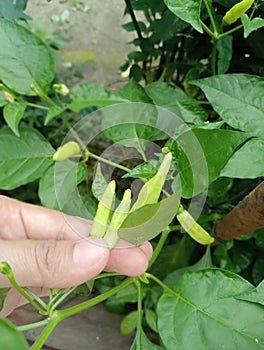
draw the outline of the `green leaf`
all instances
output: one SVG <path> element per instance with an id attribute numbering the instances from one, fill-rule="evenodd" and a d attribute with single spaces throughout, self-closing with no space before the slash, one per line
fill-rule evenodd
<path id="1" fill-rule="evenodd" d="M 181 348 L 201 350 L 208 349 L 220 349 L 220 348 L 232 350 L 243 349 L 262 349 L 264 344 L 264 338 L 263 327 L 264 317 L 263 306 L 236 299 L 241 293 L 251 291 L 253 286 L 248 282 L 237 275 L 227 271 L 216 269 L 209 269 L 190 273 L 185 273 L 177 286 L 172 288 L 171 292 L 167 291 L 162 295 L 158 303 L 158 327 L 160 335 L 166 349 L 171 349 Z"/>
<path id="2" fill-rule="evenodd" d="M 144 162 L 135 167 L 129 172 L 121 177 L 124 178 L 130 178 L 128 177 L 136 178 L 140 178 L 149 179 L 153 177 L 157 172 L 158 166 L 158 161 L 156 160 L 149 160 L 151 161 Z"/>
<path id="3" fill-rule="evenodd" d="M 78 112 L 82 109 L 95 106 L 97 107 L 101 107 L 118 103 L 125 102 L 127 101 L 113 93 L 108 92 L 107 90 L 100 86 L 96 84 L 90 83 L 91 84 L 85 83 L 78 85 L 71 89 L 71 95 L 70 93 L 71 103 L 67 106 L 74 111 Z"/>
<path id="4" fill-rule="evenodd" d="M 0 78 L 4 84 L 18 93 L 30 96 L 37 94 L 30 88 L 32 84 L 39 90 L 47 93 L 49 87 L 54 77 L 54 59 L 49 49 L 40 39 L 25 28 L 15 23 L 0 17 L 0 40 L 1 44 L 0 61 Z"/>
<path id="5" fill-rule="evenodd" d="M 86 297 L 90 295 L 93 289 L 94 283 L 94 279 L 92 279 L 88 281 L 76 287 L 78 288 L 74 289 L 74 293 L 75 293 L 82 296 L 86 296 Z"/>
<path id="6" fill-rule="evenodd" d="M 168 226 L 176 214 L 180 201 L 180 193 L 176 193 L 158 203 L 144 206 L 130 213 L 127 217 L 118 231 L 118 236 L 136 245 L 140 245 L 146 241 L 152 239 Z"/>
<path id="7" fill-rule="evenodd" d="M 228 35 L 223 37 L 218 40 L 217 41 L 217 49 L 219 53 L 218 58 L 217 64 L 218 70 L 218 74 L 222 74 L 226 73 L 230 65 L 230 61 L 231 61 L 233 54 L 232 43 L 233 37 L 232 35 Z"/>
<path id="8" fill-rule="evenodd" d="M 21 333 L 17 331 L 15 327 L 12 323 L 5 319 L 0 319 L 0 335 L 1 333 L 0 342 L 0 348 L 6 350 L 13 350 L 17 349 L 22 350 L 29 350 L 29 347 L 24 337 Z"/>
<path id="9" fill-rule="evenodd" d="M 104 116 L 102 122 L 102 128 L 104 131 L 105 136 L 117 143 L 129 147 L 135 147 L 141 154 L 144 152 L 146 141 L 151 140 L 157 140 L 165 138 L 166 136 L 159 128 L 155 128 L 158 118 L 156 107 L 152 104 L 140 103 L 127 103 L 125 104 L 120 104 L 106 108 L 103 110 Z"/>
<path id="10" fill-rule="evenodd" d="M 144 88 L 132 78 L 125 86 L 118 91 L 117 95 L 121 97 L 122 99 L 127 100 L 132 102 L 136 102 L 153 103 L 152 99 L 149 96 L 146 92 Z"/>
<path id="11" fill-rule="evenodd" d="M 0 12 L 5 18 L 10 20 L 23 19 L 27 19 L 31 18 L 29 17 L 25 14 L 24 15 L 24 11 L 26 8 L 28 0 L 20 0 L 12 1 L 10 0 L 0 1 Z"/>
<path id="12" fill-rule="evenodd" d="M 248 291 L 237 296 L 237 299 L 247 301 L 254 303 L 257 303 L 263 306 L 264 306 L 264 281 L 262 281 L 258 286 L 250 291 Z"/>
<path id="13" fill-rule="evenodd" d="M 198 32 L 203 33 L 203 31 L 202 27 L 200 23 L 200 16 L 201 0 L 164 0 L 165 3 L 171 12 L 173 12 L 176 16 L 180 18 L 184 21 L 192 25 L 192 27 L 198 31 Z"/>
<path id="14" fill-rule="evenodd" d="M 137 332 L 136 336 L 130 350 L 161 350 L 164 349 L 159 346 L 152 343 L 147 337 L 142 328 L 140 328 Z"/>
<path id="15" fill-rule="evenodd" d="M 145 311 L 145 318 L 147 323 L 151 330 L 157 333 L 158 332 L 157 325 L 157 316 L 155 312 L 152 310 L 147 308 L 143 311 Z"/>
<path id="16" fill-rule="evenodd" d="M 264 89 L 264 78 L 246 74 L 228 74 L 210 77 L 193 82 L 193 83 L 201 88 L 217 113 L 222 117 L 224 121 L 234 128 L 248 132 L 251 136 L 263 136 L 264 126 L 264 101 L 261 97 Z"/>
<path id="17" fill-rule="evenodd" d="M 4 301 L 9 290 L 9 288 L 0 288 L 0 311 L 2 310 L 4 303 Z"/>
<path id="18" fill-rule="evenodd" d="M 241 18 L 242 23 L 244 27 L 244 38 L 247 38 L 252 32 L 264 27 L 264 19 L 260 18 L 261 17 L 256 17 L 251 20 L 250 19 L 247 14 L 243 14 Z"/>
<path id="19" fill-rule="evenodd" d="M 122 28 L 123 28 L 128 32 L 130 32 L 135 31 L 135 27 L 133 22 L 129 22 L 124 24 L 123 23 Z M 144 32 L 146 29 L 146 25 L 145 23 L 141 21 L 137 21 L 137 23 L 141 32 Z"/>
<path id="20" fill-rule="evenodd" d="M 102 172 L 100 163 L 98 163 L 95 174 L 94 179 L 92 185 L 92 192 L 95 198 L 97 198 L 100 202 L 102 199 L 102 197 L 111 179 L 109 179 L 109 181 L 106 181 L 105 177 L 104 177 Z"/>
<path id="21" fill-rule="evenodd" d="M 191 239 L 189 235 L 185 235 L 182 239 L 178 239 L 175 243 L 167 245 L 163 248 L 157 259 L 151 269 L 151 273 L 162 280 L 166 278 L 167 275 L 178 269 L 189 265 L 192 260 L 196 250 L 197 246 L 195 242 Z"/>
<path id="22" fill-rule="evenodd" d="M 43 175 L 40 180 L 39 189 L 39 195 L 42 205 L 50 208 L 59 210 L 63 210 L 66 204 L 73 201 L 73 198 L 76 194 L 77 185 L 84 179 L 86 170 L 85 165 L 81 163 L 77 163 L 69 160 L 64 161 L 55 163 L 50 166 Z"/>
<path id="23" fill-rule="evenodd" d="M 22 127 L 20 130 L 20 137 L 15 136 L 13 132 L 7 128 L 0 129 L 0 165 L 1 169 L 0 176 L 0 188 L 3 189 L 10 190 L 35 180 L 40 177 L 41 177 L 44 172 L 52 163 L 52 156 L 54 150 L 47 140 L 35 129 L 27 127 Z"/>
<path id="24" fill-rule="evenodd" d="M 221 171 L 235 150 L 247 137 L 246 135 L 240 132 L 225 130 L 195 129 L 191 131 L 183 134 L 177 138 L 177 142 L 172 145 L 171 150 L 176 159 L 176 165 L 180 175 L 181 180 L 182 194 L 183 198 L 190 198 L 203 191 L 215 180 L 219 177 Z"/>
<path id="25" fill-rule="evenodd" d="M 199 261 L 194 264 L 190 266 L 186 266 L 172 272 L 165 278 L 164 283 L 169 286 L 173 286 L 177 284 L 185 272 L 193 272 L 201 270 L 206 268 L 210 268 L 213 267 L 212 259 L 211 257 L 210 246 L 207 246 L 206 252 L 205 253 Z"/>
<path id="26" fill-rule="evenodd" d="M 147 93 L 156 105 L 166 108 L 185 121 L 185 122 L 197 125 L 202 125 L 204 120 L 207 119 L 207 114 L 203 108 L 199 106 L 199 103 L 194 99 L 188 96 L 178 87 L 173 87 L 163 82 L 154 82 L 154 83 L 147 85 L 145 89 Z"/>
<path id="27" fill-rule="evenodd" d="M 9 103 L 4 107 L 3 111 L 3 115 L 5 120 L 7 124 L 17 137 L 18 135 L 19 137 L 19 124 L 24 114 L 27 104 L 25 101 L 21 101 L 17 102 Z"/>
<path id="28" fill-rule="evenodd" d="M 52 120 L 57 116 L 63 113 L 65 109 L 57 105 L 55 106 L 50 107 L 46 116 L 45 120 L 44 125 L 48 125 L 50 122 Z"/>
<path id="29" fill-rule="evenodd" d="M 260 177 L 264 175 L 264 160 L 263 153 L 264 143 L 264 139 L 258 138 L 253 138 L 248 141 L 238 150 L 234 154 L 229 160 L 226 165 L 221 172 L 221 176 L 225 176 L 233 178 L 256 178 Z"/>
<path id="30" fill-rule="evenodd" d="M 136 310 L 134 311 L 132 311 L 129 313 L 122 319 L 120 327 L 121 333 L 121 334 L 126 335 L 131 333 L 135 330 L 137 326 L 138 316 L 138 311 Z"/>
<path id="31" fill-rule="evenodd" d="M 259 283 L 264 280 L 264 257 L 262 256 L 255 261 L 255 262 L 253 266 L 252 273 L 253 282 L 256 284 Z M 262 295 L 263 297 L 263 294 Z"/>

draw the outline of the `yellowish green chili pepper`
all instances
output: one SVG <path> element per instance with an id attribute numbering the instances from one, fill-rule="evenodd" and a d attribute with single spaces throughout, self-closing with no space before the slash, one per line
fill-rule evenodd
<path id="1" fill-rule="evenodd" d="M 185 210 L 181 205 L 176 216 L 179 222 L 185 231 L 196 241 L 201 244 L 206 245 L 210 244 L 214 242 L 214 238 L 213 237 L 209 235 L 209 233 L 200 226 L 189 213 L 187 210 Z"/>
<path id="2" fill-rule="evenodd" d="M 172 159 L 172 155 L 169 151 L 165 156 L 156 174 L 149 180 L 144 184 L 139 193 L 138 197 L 131 210 L 132 211 L 133 211 L 145 205 L 157 203 L 163 186 L 170 168 Z"/>
<path id="3" fill-rule="evenodd" d="M 230 25 L 234 23 L 251 7 L 254 2 L 254 0 L 242 0 L 231 8 L 230 10 L 226 12 L 225 16 L 223 18 L 223 24 L 226 25 Z"/>
<path id="4" fill-rule="evenodd" d="M 90 234 L 91 236 L 104 237 L 107 227 L 109 217 L 114 200 L 115 196 L 115 192 L 116 184 L 115 180 L 112 180 L 107 186 L 105 190 L 101 200 L 98 205 L 97 211 L 91 228 Z"/>
<path id="5" fill-rule="evenodd" d="M 80 147 L 78 143 L 73 141 L 70 141 L 65 144 L 57 149 L 53 156 L 53 160 L 58 161 L 62 161 L 67 159 L 80 153 Z"/>
<path id="6" fill-rule="evenodd" d="M 131 190 L 127 189 L 124 193 L 123 197 L 119 205 L 116 209 L 112 216 L 111 221 L 104 236 L 104 238 L 108 243 L 110 249 L 112 249 L 115 245 L 118 239 L 118 235 L 117 234 L 118 230 L 121 226 L 128 214 L 130 209 L 131 201 Z"/>

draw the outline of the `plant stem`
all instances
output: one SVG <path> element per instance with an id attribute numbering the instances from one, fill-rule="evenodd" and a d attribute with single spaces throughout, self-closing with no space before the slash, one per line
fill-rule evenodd
<path id="1" fill-rule="evenodd" d="M 120 169 L 126 172 L 130 172 L 131 169 L 130 169 L 126 167 L 111 161 L 101 157 L 93 153 L 89 152 L 89 155 L 90 157 L 100 161 L 104 163 Z"/>
<path id="2" fill-rule="evenodd" d="M 58 300 L 51 305 L 51 310 L 55 310 L 60 303 L 66 299 L 64 298 L 68 298 L 66 297 L 71 294 L 77 287 L 77 286 L 70 288 L 67 292 L 62 295 Z"/>
<path id="3" fill-rule="evenodd" d="M 40 105 L 28 102 L 27 100 L 26 102 L 28 106 L 36 108 L 45 110 L 49 110 L 49 107 L 47 107 Z"/>
<path id="4" fill-rule="evenodd" d="M 200 20 L 200 22 L 203 28 L 208 35 L 209 33 L 209 36 L 215 39 L 217 39 L 219 35 L 216 36 L 214 32 L 213 33 L 204 22 Z"/>
<path id="5" fill-rule="evenodd" d="M 56 327 L 61 320 L 59 317 L 56 317 L 58 312 L 57 310 L 57 312 L 53 314 L 51 318 L 48 319 L 48 322 L 46 326 L 39 337 L 35 342 L 30 349 L 33 350 L 40 350 L 43 346 L 50 335 Z"/>
<path id="6" fill-rule="evenodd" d="M 168 228 L 164 230 L 161 235 L 157 245 L 155 249 L 154 250 L 153 254 L 148 267 L 150 268 L 154 263 L 157 259 L 166 241 L 168 236 L 172 229 Z"/>
<path id="7" fill-rule="evenodd" d="M 236 27 L 231 29 L 230 30 L 225 32 L 218 35 L 218 39 L 219 39 L 230 34 L 231 34 L 236 31 L 244 27 L 242 26 L 244 25 L 240 25 Z"/>
<path id="8" fill-rule="evenodd" d="M 142 320 L 142 292 L 141 283 L 139 279 L 138 278 L 135 282 L 137 289 L 138 294 L 137 303 L 137 310 L 138 314 L 137 321 L 137 332 L 141 332 L 138 334 L 141 334 Z M 141 347 L 141 341 L 140 337 L 137 337 L 137 345 L 140 350 Z"/>
<path id="9" fill-rule="evenodd" d="M 155 276 L 149 273 L 145 273 L 146 277 L 153 280 L 159 285 L 163 288 L 163 290 L 170 292 L 168 293 L 176 294 L 173 290 L 166 285 L 160 280 Z"/>
<path id="10" fill-rule="evenodd" d="M 209 16 L 210 20 L 213 30 L 214 36 L 218 36 L 218 34 L 215 22 L 212 11 L 211 4 L 209 4 L 208 0 L 204 0 L 205 5 Z"/>
<path id="11" fill-rule="evenodd" d="M 217 70 L 216 66 L 217 60 L 217 40 L 213 39 L 213 44 L 211 58 L 211 68 L 212 74 L 213 76 L 217 74 Z"/>
<path id="12" fill-rule="evenodd" d="M 61 319 L 64 319 L 76 314 L 101 302 L 104 301 L 129 285 L 134 282 L 134 278 L 130 277 L 129 277 L 119 285 L 106 292 L 86 301 L 74 306 L 68 308 L 63 310 L 57 311 L 59 314 Z"/>
<path id="13" fill-rule="evenodd" d="M 128 10 L 134 26 L 138 36 L 139 40 L 142 41 L 143 39 L 143 37 L 139 26 L 137 20 L 132 6 L 130 0 L 125 0 L 126 5 Z"/>
<path id="14" fill-rule="evenodd" d="M 19 331 L 22 332 L 33 329 L 41 327 L 47 325 L 48 321 L 49 323 L 49 318 L 46 319 L 41 321 L 28 324 L 24 325 L 18 326 L 15 328 Z"/>
<path id="15" fill-rule="evenodd" d="M 11 270 L 9 274 L 7 276 L 9 280 L 12 285 L 27 301 L 41 314 L 46 314 L 46 310 L 41 308 L 28 294 L 24 289 L 23 287 L 19 286 L 14 277 L 12 270 Z"/>

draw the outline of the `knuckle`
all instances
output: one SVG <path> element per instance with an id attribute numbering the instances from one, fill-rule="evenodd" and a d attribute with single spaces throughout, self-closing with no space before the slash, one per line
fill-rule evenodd
<path id="1" fill-rule="evenodd" d="M 56 255 L 57 248 L 57 244 L 59 244 L 55 241 L 52 240 L 45 242 L 42 241 L 37 243 L 35 252 L 36 256 L 35 257 L 39 272 L 43 280 L 45 281 L 48 274 L 50 280 L 51 277 L 52 278 L 56 270 L 58 264 L 57 253 Z"/>

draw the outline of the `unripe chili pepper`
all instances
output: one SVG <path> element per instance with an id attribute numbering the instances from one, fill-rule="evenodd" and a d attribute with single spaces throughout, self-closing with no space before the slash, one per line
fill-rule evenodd
<path id="1" fill-rule="evenodd" d="M 226 25 L 230 25 L 234 23 L 251 7 L 254 2 L 254 0 L 242 0 L 231 8 L 230 10 L 226 12 L 225 16 L 223 18 L 223 24 Z"/>
<path id="2" fill-rule="evenodd" d="M 201 244 L 206 245 L 210 244 L 214 242 L 214 238 L 213 237 L 209 235 L 209 233 L 200 226 L 189 213 L 187 210 L 185 210 L 181 205 L 176 216 L 179 222 L 185 231 L 196 241 Z"/>
<path id="3" fill-rule="evenodd" d="M 121 226 L 127 216 L 128 215 L 131 203 L 131 190 L 127 189 L 124 193 L 123 197 L 119 205 L 116 209 L 112 216 L 111 221 L 104 236 L 104 238 L 108 243 L 110 249 L 112 249 L 115 245 L 118 239 L 118 233 L 117 235 L 118 230 Z"/>
<path id="4" fill-rule="evenodd" d="M 144 184 L 139 193 L 138 197 L 131 210 L 132 211 L 133 211 L 145 205 L 157 203 L 158 200 L 167 175 L 169 171 L 172 159 L 172 155 L 169 151 L 165 156 L 156 174 L 149 180 Z"/>
<path id="5" fill-rule="evenodd" d="M 78 143 L 73 141 L 70 141 L 65 144 L 57 149 L 53 156 L 53 160 L 58 161 L 62 161 L 67 159 L 80 153 L 80 147 Z"/>
<path id="6" fill-rule="evenodd" d="M 115 191 L 116 185 L 115 180 L 112 180 L 107 186 L 102 197 L 101 201 L 99 202 L 95 217 L 91 228 L 90 235 L 92 236 L 103 237 L 105 234 L 107 227 L 108 221 L 114 200 L 115 196 Z"/>

